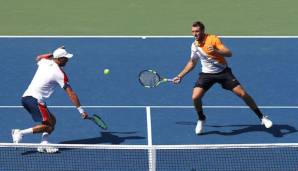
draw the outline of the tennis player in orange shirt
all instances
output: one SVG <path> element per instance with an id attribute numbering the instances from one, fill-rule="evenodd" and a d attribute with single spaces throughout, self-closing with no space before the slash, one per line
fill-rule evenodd
<path id="1" fill-rule="evenodd" d="M 233 74 L 226 61 L 224 57 L 231 57 L 232 53 L 229 48 L 226 47 L 217 36 L 205 33 L 205 27 L 203 23 L 199 21 L 197 21 L 192 24 L 192 34 L 196 40 L 192 43 L 191 50 L 191 54 L 190 58 L 188 62 L 184 68 L 174 79 L 174 83 L 179 84 L 182 80 L 182 78 L 194 68 L 199 60 L 200 60 L 202 68 L 202 72 L 200 73 L 198 78 L 193 89 L 192 98 L 196 111 L 198 115 L 198 119 L 195 131 L 196 134 L 203 134 L 203 126 L 206 120 L 202 107 L 202 99 L 205 93 L 216 83 L 221 84 L 222 88 L 226 89 L 231 91 L 242 99 L 258 117 L 263 125 L 267 128 L 271 128 L 273 124 L 260 110 L 251 96 L 246 92 L 237 79 Z"/>

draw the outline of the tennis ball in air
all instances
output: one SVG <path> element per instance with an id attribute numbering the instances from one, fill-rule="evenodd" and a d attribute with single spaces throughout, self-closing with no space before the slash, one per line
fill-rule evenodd
<path id="1" fill-rule="evenodd" d="M 109 72 L 109 69 L 104 69 L 104 73 L 105 75 L 109 74 L 110 70 Z"/>

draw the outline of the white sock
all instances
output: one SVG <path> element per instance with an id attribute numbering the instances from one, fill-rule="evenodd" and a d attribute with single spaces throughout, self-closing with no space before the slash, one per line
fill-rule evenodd
<path id="1" fill-rule="evenodd" d="M 43 142 L 47 143 L 48 141 L 49 134 L 46 132 L 45 131 L 42 135 L 42 142 Z"/>
<path id="2" fill-rule="evenodd" d="M 33 132 L 33 128 L 27 128 L 29 129 L 20 130 L 20 133 L 24 135 L 25 134 L 32 134 Z"/>

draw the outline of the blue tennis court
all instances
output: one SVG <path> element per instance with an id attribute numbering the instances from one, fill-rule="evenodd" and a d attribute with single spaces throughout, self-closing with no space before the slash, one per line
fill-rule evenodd
<path id="1" fill-rule="evenodd" d="M 200 70 L 200 65 L 185 78 L 180 85 L 165 84 L 153 89 L 146 89 L 138 84 L 138 73 L 145 69 L 154 69 L 166 77 L 173 77 L 185 66 L 190 54 L 190 45 L 194 39 L 185 37 L 157 38 L 149 37 L 145 39 L 134 37 L 114 38 L 43 37 L 28 38 L 4 37 L 0 40 L 1 62 L 1 73 L 2 83 L 0 87 L 1 98 L 0 103 L 0 142 L 5 143 L 11 142 L 10 130 L 14 128 L 28 128 L 34 124 L 30 116 L 20 105 L 20 98 L 30 82 L 36 70 L 35 57 L 40 54 L 50 52 L 62 45 L 75 55 L 70 61 L 65 69 L 71 84 L 89 114 L 99 113 L 109 126 L 108 131 L 101 131 L 89 121 L 82 120 L 63 90 L 57 90 L 47 102 L 48 107 L 55 115 L 57 119 L 56 131 L 51 136 L 50 142 L 64 144 L 101 144 L 134 145 L 147 145 L 151 143 L 156 145 L 225 144 L 297 143 L 298 137 L 297 129 L 298 125 L 298 108 L 297 89 L 298 79 L 296 75 L 298 59 L 293 54 L 297 54 L 298 38 L 240 38 L 224 37 L 223 42 L 233 51 L 233 57 L 227 60 L 235 75 L 261 108 L 262 111 L 272 119 L 274 126 L 269 130 L 260 125 L 259 121 L 253 112 L 249 110 L 241 100 L 229 91 L 223 90 L 217 85 L 208 91 L 203 100 L 207 120 L 203 135 L 197 136 L 194 132 L 197 116 L 192 106 L 191 95 L 194 83 Z M 24 136 L 23 143 L 40 143 L 40 136 L 34 135 Z M 105 67 L 110 69 L 110 75 L 102 74 Z M 148 129 L 148 115 L 150 115 L 150 126 Z"/>

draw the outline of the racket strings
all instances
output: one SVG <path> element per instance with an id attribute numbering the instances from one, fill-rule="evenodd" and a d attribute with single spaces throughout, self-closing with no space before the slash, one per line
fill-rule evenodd
<path id="1" fill-rule="evenodd" d="M 148 71 L 145 71 L 141 73 L 139 77 L 140 82 L 145 86 L 152 87 L 156 86 L 159 83 L 160 79 L 160 78 L 156 73 Z"/>

